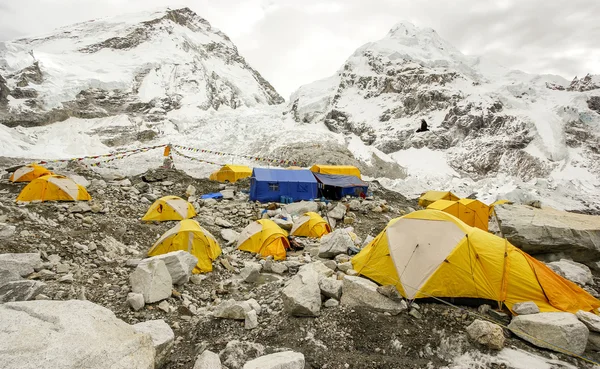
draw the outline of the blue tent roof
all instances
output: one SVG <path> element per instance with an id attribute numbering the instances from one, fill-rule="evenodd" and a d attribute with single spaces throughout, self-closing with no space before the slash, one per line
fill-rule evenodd
<path id="1" fill-rule="evenodd" d="M 368 187 L 368 183 L 363 181 L 356 176 L 344 175 L 336 175 L 316 173 L 312 173 L 318 180 L 320 182 L 325 185 L 344 188 L 351 187 Z"/>
<path id="2" fill-rule="evenodd" d="M 284 182 L 291 182 L 314 183 L 318 183 L 310 170 L 302 170 L 280 169 L 258 168 L 254 168 L 252 177 L 259 181 Z"/>

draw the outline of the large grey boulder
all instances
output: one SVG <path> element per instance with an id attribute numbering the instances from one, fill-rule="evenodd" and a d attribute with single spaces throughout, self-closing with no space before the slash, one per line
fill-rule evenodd
<path id="1" fill-rule="evenodd" d="M 583 264 L 579 263 L 566 259 L 562 259 L 558 261 L 547 263 L 547 266 L 551 269 L 556 273 L 573 282 L 581 286 L 584 286 L 593 282 L 593 276 L 591 272 L 590 268 Z"/>
<path id="2" fill-rule="evenodd" d="M 170 252 L 166 254 L 159 255 L 143 260 L 141 264 L 150 262 L 154 260 L 161 260 L 164 262 L 171 277 L 173 284 L 180 285 L 188 282 L 193 270 L 196 266 L 198 261 L 197 257 L 185 251 L 179 250 L 178 251 Z"/>
<path id="3" fill-rule="evenodd" d="M 132 292 L 142 294 L 146 303 L 151 303 L 165 299 L 171 296 L 172 290 L 172 278 L 163 260 L 153 260 L 138 265 L 134 271 L 130 276 L 130 281 L 132 289 Z"/>
<path id="4" fill-rule="evenodd" d="M 407 309 L 406 301 L 394 301 L 381 294 L 377 291 L 377 284 L 364 278 L 356 276 L 345 276 L 343 280 L 342 291 L 341 304 L 351 307 L 362 307 L 382 312 L 388 312 L 392 314 L 398 314 Z"/>
<path id="5" fill-rule="evenodd" d="M 323 295 L 330 298 L 333 298 L 339 301 L 341 297 L 342 293 L 342 287 L 343 281 L 332 278 L 321 278 L 319 282 L 319 286 Z"/>
<path id="6" fill-rule="evenodd" d="M 508 327 L 513 333 L 525 340 L 539 347 L 545 348 L 559 352 L 564 352 L 566 350 L 579 355 L 583 353 L 587 345 L 589 332 L 588 328 L 581 322 L 577 318 L 574 314 L 568 313 L 557 312 L 555 313 L 543 313 L 528 315 L 521 315 L 514 317 Z"/>
<path id="7" fill-rule="evenodd" d="M 349 247 L 353 247 L 354 243 L 351 237 L 348 232 L 342 229 L 338 229 L 333 232 L 323 236 L 320 240 L 319 252 L 318 256 L 322 258 L 332 258 L 338 255 L 347 253 Z"/>
<path id="8" fill-rule="evenodd" d="M 522 205 L 504 205 L 494 207 L 500 223 L 502 232 L 509 242 L 521 248 L 526 252 L 533 255 L 540 254 L 563 254 L 572 259 L 586 264 L 600 259 L 600 217 L 560 211 L 549 208 L 540 209 Z"/>
<path id="9" fill-rule="evenodd" d="M 503 348 L 505 339 L 502 328 L 498 325 L 481 319 L 477 319 L 466 328 L 469 337 L 477 343 L 495 350 L 500 350 Z"/>
<path id="10" fill-rule="evenodd" d="M 152 320 L 143 322 L 133 325 L 133 327 L 137 332 L 148 335 L 151 337 L 155 351 L 155 367 L 158 368 L 162 367 L 168 360 L 174 344 L 174 340 L 175 336 L 173 330 L 164 320 L 160 319 L 158 320 Z"/>
<path id="11" fill-rule="evenodd" d="M 301 268 L 297 274 L 288 282 L 282 291 L 282 297 L 285 311 L 289 314 L 295 316 L 317 316 L 320 314 L 321 300 L 321 295 L 319 285 L 319 275 L 314 269 L 308 268 Z"/>
<path id="12" fill-rule="evenodd" d="M 290 351 L 285 351 L 259 357 L 246 363 L 243 367 L 243 369 L 304 369 L 305 363 L 304 355 L 301 353 Z"/>
<path id="13" fill-rule="evenodd" d="M 6 240 L 12 238 L 16 232 L 16 228 L 15 226 L 4 223 L 0 223 L 0 240 Z"/>
<path id="14" fill-rule="evenodd" d="M 528 302 L 519 303 L 515 303 L 512 308 L 515 314 L 522 315 L 536 314 L 540 312 L 539 307 L 532 301 L 526 301 Z"/>
<path id="15" fill-rule="evenodd" d="M 34 369 L 43 368 L 127 369 L 131 368 L 154 369 L 155 350 L 150 336 L 138 333 L 133 327 L 115 317 L 114 313 L 105 308 L 87 301 L 74 300 L 64 301 L 41 301 L 13 302 L 0 305 L 0 341 L 2 345 L 0 352 L 0 368 Z"/>
<path id="16" fill-rule="evenodd" d="M 204 350 L 202 354 L 198 356 L 195 362 L 193 369 L 221 369 L 222 367 L 219 355 L 209 350 Z"/>
<path id="17" fill-rule="evenodd" d="M 223 302 L 216 307 L 214 311 L 214 316 L 218 318 L 229 319 L 241 320 L 245 320 L 246 316 L 249 311 L 253 310 L 251 305 L 245 301 L 236 301 L 233 299 L 223 301 Z"/>
<path id="18" fill-rule="evenodd" d="M 34 268 L 42 263 L 42 261 L 39 253 L 10 253 L 6 254 L 0 254 L 0 269 L 8 270 L 20 275 L 20 276 L 25 277 L 34 272 Z"/>
<path id="19" fill-rule="evenodd" d="M 300 216 L 307 212 L 318 212 L 318 204 L 315 202 L 302 201 L 286 205 L 283 208 L 284 212 L 290 215 L 295 217 Z"/>
<path id="20" fill-rule="evenodd" d="M 586 312 L 581 310 L 576 313 L 576 316 L 581 322 L 585 324 L 587 328 L 591 331 L 598 332 L 600 332 L 600 317 L 592 313 Z"/>
<path id="21" fill-rule="evenodd" d="M 301 269 L 299 270 L 310 269 L 316 272 L 319 276 L 319 278 L 326 278 L 331 276 L 335 273 L 334 272 L 331 268 L 327 267 L 323 262 L 319 261 L 316 261 L 305 265 L 300 268 Z"/>
<path id="22" fill-rule="evenodd" d="M 346 213 L 347 209 L 345 205 L 339 202 L 336 206 L 327 213 L 328 217 L 334 219 L 338 220 L 342 220 L 344 217 Z"/>
<path id="23" fill-rule="evenodd" d="M 22 277 L 14 271 L 12 270 L 0 269 L 0 287 L 9 282 L 15 281 L 22 280 Z"/>
<path id="24" fill-rule="evenodd" d="M 260 264 L 252 262 L 250 262 L 245 264 L 245 266 L 240 272 L 239 278 L 244 282 L 249 283 L 253 283 L 257 281 L 260 276 L 260 272 L 262 268 Z"/>
<path id="25" fill-rule="evenodd" d="M 0 303 L 31 300 L 45 289 L 46 284 L 40 281 L 30 280 L 23 279 L 23 280 L 10 281 L 0 286 Z"/>

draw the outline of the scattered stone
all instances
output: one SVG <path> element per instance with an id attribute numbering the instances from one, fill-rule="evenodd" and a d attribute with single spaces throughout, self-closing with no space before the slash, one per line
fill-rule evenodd
<path id="1" fill-rule="evenodd" d="M 236 301 L 233 299 L 224 301 L 216 307 L 214 312 L 214 316 L 218 318 L 229 319 L 241 320 L 245 320 L 248 312 L 253 310 L 249 303 L 245 301 Z"/>
<path id="2" fill-rule="evenodd" d="M 248 283 L 253 283 L 257 281 L 260 275 L 260 270 L 261 272 L 262 267 L 260 264 L 256 263 L 247 263 L 246 265 L 241 271 L 239 276 L 242 281 Z"/>
<path id="3" fill-rule="evenodd" d="M 152 257 L 141 261 L 140 265 L 157 260 L 162 260 L 167 268 L 174 285 L 180 285 L 188 282 L 193 270 L 196 266 L 198 261 L 197 257 L 185 251 L 179 250 Z"/>
<path id="4" fill-rule="evenodd" d="M 355 200 L 351 200 L 349 204 L 349 209 L 353 211 L 357 211 L 360 210 L 361 206 L 361 202 L 357 199 L 353 199 Z"/>
<path id="5" fill-rule="evenodd" d="M 205 350 L 198 357 L 195 362 L 193 369 L 221 369 L 222 367 L 219 355 L 209 350 Z"/>
<path id="6" fill-rule="evenodd" d="M 513 305 L 512 309 L 516 314 L 521 315 L 536 314 L 540 312 L 539 307 L 532 301 L 529 301 L 521 303 L 517 303 Z"/>
<path id="7" fill-rule="evenodd" d="M 584 286 L 593 282 L 593 277 L 590 268 L 585 265 L 566 259 L 562 259 L 559 261 L 547 263 L 547 266 L 551 269 L 556 273 L 573 282 L 581 286 Z"/>
<path id="8" fill-rule="evenodd" d="M 505 325 L 509 324 L 511 321 L 511 316 L 508 314 L 502 311 L 492 310 L 494 309 L 489 309 L 486 313 L 496 321 Z"/>
<path id="9" fill-rule="evenodd" d="M 303 354 L 291 351 L 285 351 L 259 357 L 246 363 L 243 367 L 243 369 L 304 369 L 305 365 L 305 360 Z"/>
<path id="10" fill-rule="evenodd" d="M 132 288 L 132 292 L 141 293 L 144 297 L 145 303 L 151 303 L 165 299 L 171 296 L 172 286 L 172 278 L 163 260 L 154 260 L 138 265 L 135 270 L 130 276 L 130 281 Z"/>
<path id="11" fill-rule="evenodd" d="M 70 272 L 69 271 L 69 265 L 65 264 L 60 264 L 56 265 L 56 273 L 62 274 Z"/>
<path id="12" fill-rule="evenodd" d="M 10 281 L 0 286 L 0 303 L 31 300 L 45 289 L 46 285 L 45 283 L 39 281 L 29 280 L 17 280 L 13 281 Z"/>
<path id="13" fill-rule="evenodd" d="M 324 304 L 323 305 L 328 308 L 333 307 L 339 306 L 339 304 L 340 304 L 338 300 L 331 298 L 327 300 L 326 300 Z"/>
<path id="14" fill-rule="evenodd" d="M 23 277 L 25 277 L 33 273 L 35 268 L 42 263 L 41 257 L 39 253 L 10 253 L 6 254 L 0 254 L 0 269 L 12 271 L 18 274 Z"/>
<path id="15" fill-rule="evenodd" d="M 239 232 L 233 231 L 235 230 L 224 228 L 226 229 L 222 229 L 220 233 L 222 238 L 226 241 L 228 245 L 232 244 L 236 242 L 239 236 Z"/>
<path id="16" fill-rule="evenodd" d="M 174 344 L 175 335 L 172 329 L 164 320 L 160 319 L 161 320 L 152 320 L 143 322 L 133 325 L 133 327 L 137 332 L 148 335 L 151 337 L 156 354 L 155 357 L 155 367 L 160 368 L 167 362 Z"/>
<path id="17" fill-rule="evenodd" d="M 323 264 L 335 272 L 337 268 L 337 263 L 333 260 L 325 260 L 324 259 Z"/>
<path id="18" fill-rule="evenodd" d="M 163 301 L 158 304 L 158 308 L 166 313 L 170 313 L 171 311 L 171 306 L 167 301 Z"/>
<path id="19" fill-rule="evenodd" d="M 581 310 L 576 313 L 576 316 L 581 322 L 585 324 L 587 328 L 591 331 L 598 332 L 600 332 L 600 317 L 592 313 L 586 312 Z"/>
<path id="20" fill-rule="evenodd" d="M 155 350 L 151 339 L 148 335 L 140 334 L 130 325 L 115 317 L 114 313 L 105 308 L 87 301 L 74 300 L 64 301 L 54 301 L 39 300 L 35 301 L 7 303 L 0 306 L 0 342 L 3 342 L 3 348 L 0 352 L 0 367 L 5 368 L 36 369 L 41 368 L 71 368 L 102 369 L 110 366 L 116 368 L 140 368 L 149 369 L 154 368 Z"/>
<path id="21" fill-rule="evenodd" d="M 297 217 L 302 215 L 307 212 L 318 212 L 319 210 L 318 204 L 315 202 L 301 201 L 290 204 L 286 205 L 283 208 L 284 212 L 292 216 Z"/>
<path id="22" fill-rule="evenodd" d="M 422 314 L 415 308 L 411 308 L 409 312 L 409 316 L 410 315 L 416 319 L 422 319 Z"/>
<path id="23" fill-rule="evenodd" d="M 332 258 L 340 254 L 346 254 L 349 247 L 355 246 L 348 232 L 342 229 L 338 229 L 333 232 L 322 237 L 320 243 L 319 252 L 318 256 L 322 258 Z"/>
<path id="24" fill-rule="evenodd" d="M 539 347 L 561 352 L 559 348 L 562 348 L 578 355 L 583 353 L 587 345 L 589 332 L 585 324 L 579 321 L 575 315 L 570 313 L 557 312 L 555 313 L 541 313 L 529 315 L 521 315 L 514 317 L 508 327 L 514 334 L 531 343 Z"/>
<path id="25" fill-rule="evenodd" d="M 262 309 L 260 305 L 255 299 L 251 298 L 246 301 L 257 314 L 260 315 Z"/>
<path id="26" fill-rule="evenodd" d="M 319 286 L 322 294 L 327 297 L 335 299 L 339 301 L 341 297 L 342 293 L 342 287 L 343 281 L 332 278 L 321 278 L 319 282 Z"/>
<path id="27" fill-rule="evenodd" d="M 327 213 L 327 216 L 334 219 L 338 220 L 342 220 L 346 214 L 346 210 L 347 210 L 345 205 L 341 203 L 337 203 L 337 205 L 331 210 Z"/>
<path id="28" fill-rule="evenodd" d="M 321 300 L 321 295 L 319 285 L 319 274 L 313 269 L 303 267 L 299 271 L 286 285 L 282 292 L 282 297 L 285 311 L 289 314 L 295 316 L 317 316 L 320 314 Z"/>
<path id="29" fill-rule="evenodd" d="M 351 270 L 353 267 L 352 263 L 349 261 L 347 262 L 341 263 L 337 265 L 337 268 L 341 271 L 345 273 L 349 270 Z"/>
<path id="30" fill-rule="evenodd" d="M 405 301 L 397 302 L 390 299 L 377 292 L 377 284 L 364 278 L 351 276 L 346 276 L 343 280 L 343 284 L 341 301 L 342 305 L 353 307 L 364 307 L 382 312 L 388 312 L 392 314 L 398 314 L 407 309 L 407 305 Z"/>
<path id="31" fill-rule="evenodd" d="M 293 221 L 292 221 L 288 219 L 275 218 L 273 219 L 272 219 L 278 226 L 285 230 L 290 231 L 292 230 L 294 224 Z"/>
<path id="32" fill-rule="evenodd" d="M 138 293 L 129 293 L 127 298 L 127 302 L 130 307 L 135 311 L 137 311 L 141 309 L 145 306 L 144 296 L 142 294 Z"/>
<path id="33" fill-rule="evenodd" d="M 280 262 L 276 262 L 271 259 L 267 259 L 263 267 L 263 271 L 278 274 L 284 274 L 287 270 L 288 272 L 288 268 L 284 263 Z"/>
<path id="34" fill-rule="evenodd" d="M 220 353 L 222 364 L 228 368 L 233 369 L 242 369 L 243 365 L 248 361 L 258 357 L 264 354 L 265 350 L 264 346 L 260 344 L 251 342 L 235 340 L 230 340 L 225 347 Z"/>
<path id="35" fill-rule="evenodd" d="M 215 219 L 215 224 L 221 227 L 227 228 L 231 228 L 233 225 L 228 221 L 222 218 L 218 217 L 216 218 Z"/>
<path id="36" fill-rule="evenodd" d="M 495 350 L 500 350 L 503 348 L 505 339 L 502 328 L 498 325 L 481 319 L 477 319 L 466 328 L 469 337 L 477 343 Z"/>
<path id="37" fill-rule="evenodd" d="M 7 240 L 13 237 L 16 232 L 16 227 L 12 225 L 9 225 L 5 223 L 0 223 L 0 240 Z"/>
<path id="38" fill-rule="evenodd" d="M 351 257 L 349 255 L 345 254 L 338 254 L 340 255 L 336 255 L 334 259 L 336 263 L 340 264 L 343 263 L 349 262 L 351 261 Z"/>
<path id="39" fill-rule="evenodd" d="M 398 302 L 403 301 L 403 298 L 396 287 L 397 286 L 391 285 L 387 285 L 383 286 L 378 286 L 377 288 L 377 292 L 378 292 L 384 296 L 385 296 L 394 301 Z"/>
<path id="40" fill-rule="evenodd" d="M 190 278 L 190 282 L 196 285 L 198 285 L 202 284 L 202 281 L 207 278 L 207 276 L 202 274 L 192 274 L 192 276 Z"/>
<path id="41" fill-rule="evenodd" d="M 258 327 L 259 323 L 258 324 L 257 312 L 254 310 L 250 310 L 252 311 L 247 312 L 245 319 L 245 329 L 253 329 L 257 327 Z"/>
<path id="42" fill-rule="evenodd" d="M 353 269 L 350 269 L 346 271 L 346 274 L 349 276 L 358 276 L 358 272 L 357 271 Z"/>
<path id="43" fill-rule="evenodd" d="M 60 283 L 73 283 L 74 279 L 74 277 L 72 273 L 69 273 L 59 278 L 58 281 Z"/>
<path id="44" fill-rule="evenodd" d="M 91 207 L 85 202 L 78 202 L 78 203 L 74 205 L 69 208 L 69 213 L 84 213 L 89 212 L 91 211 Z"/>
<path id="45" fill-rule="evenodd" d="M 196 193 L 196 188 L 192 185 L 190 183 L 186 189 L 185 193 L 187 197 L 194 196 Z"/>
<path id="46" fill-rule="evenodd" d="M 382 206 L 376 206 L 372 208 L 371 211 L 377 213 L 382 213 L 383 211 L 383 210 Z"/>
<path id="47" fill-rule="evenodd" d="M 231 200 L 235 198 L 234 190 L 228 189 L 224 190 L 221 190 L 220 192 L 223 197 L 223 199 L 227 200 Z"/>

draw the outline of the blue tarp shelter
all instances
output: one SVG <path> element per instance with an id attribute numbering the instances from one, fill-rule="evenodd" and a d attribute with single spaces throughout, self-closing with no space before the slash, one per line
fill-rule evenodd
<path id="1" fill-rule="evenodd" d="M 358 196 L 362 193 L 367 194 L 368 187 L 368 183 L 363 181 L 356 176 L 348 175 L 333 175 L 329 174 L 313 173 L 318 182 L 318 186 L 320 195 L 328 199 L 336 200 L 348 195 L 353 196 Z"/>
<path id="2" fill-rule="evenodd" d="M 311 200 L 318 197 L 317 182 L 311 171 L 307 170 L 274 169 L 266 168 L 254 168 L 251 179 L 250 196 L 250 200 L 264 202 L 274 201 L 279 202 L 282 197 L 287 197 L 292 199 L 292 201 Z"/>

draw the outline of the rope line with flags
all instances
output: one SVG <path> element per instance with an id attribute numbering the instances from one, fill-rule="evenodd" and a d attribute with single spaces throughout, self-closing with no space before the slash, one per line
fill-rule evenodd
<path id="1" fill-rule="evenodd" d="M 215 165 L 222 166 L 223 164 L 216 163 L 214 162 L 201 159 L 193 157 L 183 154 L 177 150 L 176 149 L 172 149 L 172 152 L 176 154 L 178 156 L 194 161 L 210 164 Z"/>
<path id="2" fill-rule="evenodd" d="M 169 145 L 164 144 L 158 145 L 128 150 L 124 150 L 106 154 L 96 155 L 92 155 L 80 157 L 66 159 L 44 160 L 38 162 L 38 164 L 44 165 L 45 164 L 53 163 L 74 162 L 86 160 L 95 159 L 114 157 L 125 154 L 130 154 L 126 156 L 129 156 L 138 153 L 145 152 L 150 150 L 165 147 Z"/>
<path id="3" fill-rule="evenodd" d="M 250 160 L 272 164 L 281 165 L 289 165 L 305 167 L 308 166 L 306 163 L 292 160 L 280 159 L 258 157 L 258 156 L 228 153 L 212 150 L 203 149 L 177 145 L 170 145 L 174 148 L 177 148 L 182 150 L 194 152 L 205 153 L 220 156 L 233 156 L 243 158 Z"/>

